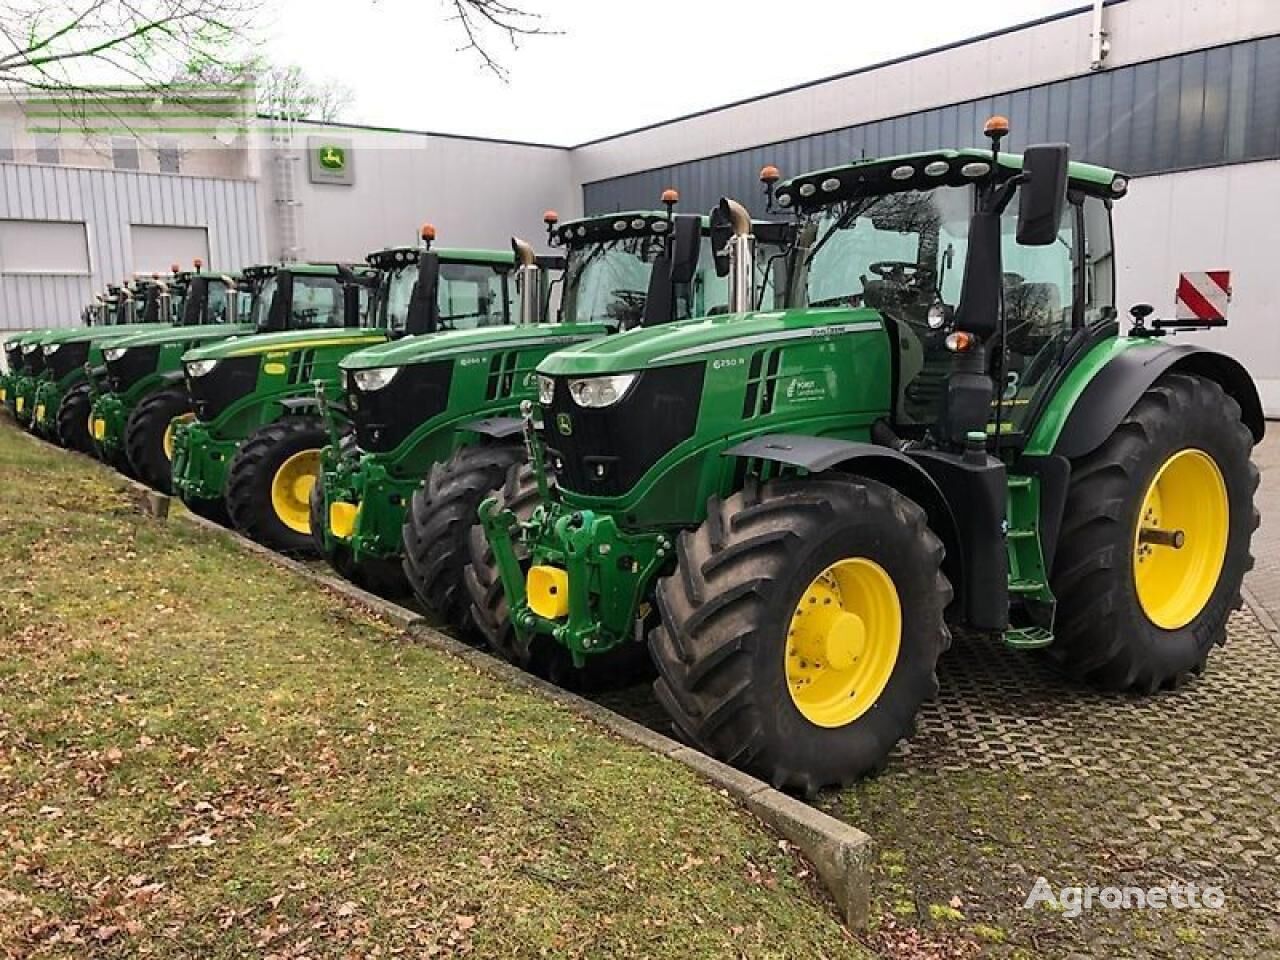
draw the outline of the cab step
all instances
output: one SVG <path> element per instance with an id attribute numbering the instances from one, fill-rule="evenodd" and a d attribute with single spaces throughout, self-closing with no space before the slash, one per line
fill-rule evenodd
<path id="1" fill-rule="evenodd" d="M 1012 649 L 1021 650 L 1031 650 L 1042 649 L 1051 645 L 1053 641 L 1053 635 L 1051 631 L 1045 628 L 1036 626 L 1012 628 L 1004 632 L 1004 643 Z"/>

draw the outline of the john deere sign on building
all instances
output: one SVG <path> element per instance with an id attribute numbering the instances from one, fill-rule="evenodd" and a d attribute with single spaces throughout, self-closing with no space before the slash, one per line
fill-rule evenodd
<path id="1" fill-rule="evenodd" d="M 350 140 L 343 140 L 331 138 L 310 137 L 308 141 L 309 169 L 311 182 L 350 185 L 354 184 L 353 154 Z"/>

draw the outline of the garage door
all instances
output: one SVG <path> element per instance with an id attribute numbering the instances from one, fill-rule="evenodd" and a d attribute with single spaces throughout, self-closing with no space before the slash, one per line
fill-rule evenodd
<path id="1" fill-rule="evenodd" d="M 193 260 L 199 258 L 206 264 L 210 264 L 207 228 L 201 227 L 180 227 L 133 224 L 130 229 L 134 271 L 138 273 L 167 272 L 172 264 L 179 263 L 184 269 L 190 268 Z"/>
<path id="2" fill-rule="evenodd" d="M 22 220 L 0 220 L 0 274 L 19 274 L 89 275 L 90 265 L 84 223 Z"/>

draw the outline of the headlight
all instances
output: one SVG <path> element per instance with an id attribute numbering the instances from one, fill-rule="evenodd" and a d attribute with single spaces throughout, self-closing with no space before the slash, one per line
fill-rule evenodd
<path id="1" fill-rule="evenodd" d="M 26 344 L 21 347 L 22 352 L 24 355 L 32 353 L 38 348 L 38 344 Z"/>
<path id="2" fill-rule="evenodd" d="M 49 356 L 57 352 L 60 348 L 60 344 L 48 344 L 43 346 L 43 353 L 45 356 Z"/>
<path id="3" fill-rule="evenodd" d="M 569 381 L 570 394 L 578 405 L 585 408 L 602 408 L 610 406 L 621 400 L 637 378 L 636 373 Z"/>
<path id="4" fill-rule="evenodd" d="M 364 392 L 374 392 L 385 388 L 399 372 L 400 367 L 389 367 L 356 371 L 352 376 L 357 389 Z"/>
<path id="5" fill-rule="evenodd" d="M 543 405 L 550 405 L 554 400 L 555 382 L 552 378 L 541 375 L 537 375 L 538 397 L 539 403 Z"/>
<path id="6" fill-rule="evenodd" d="M 219 361 L 215 359 L 192 361 L 185 364 L 187 376 L 194 379 L 205 376 L 215 368 Z"/>
<path id="7" fill-rule="evenodd" d="M 122 358 L 127 352 L 129 348 L 125 347 L 118 347 L 114 348 L 108 348 L 103 351 L 105 360 L 113 362 Z"/>

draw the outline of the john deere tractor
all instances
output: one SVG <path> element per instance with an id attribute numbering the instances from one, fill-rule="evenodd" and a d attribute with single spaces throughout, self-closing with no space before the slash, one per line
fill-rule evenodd
<path id="1" fill-rule="evenodd" d="M 29 427 L 35 407 L 34 398 L 38 379 L 44 368 L 44 355 L 40 349 L 41 341 L 51 334 L 64 333 L 73 328 L 50 328 L 31 330 L 9 336 L 4 343 L 7 372 L 4 380 L 0 381 L 1 401 L 20 424 Z M 82 327 L 74 328 L 82 331 L 86 327 L 106 327 L 114 323 L 117 316 L 118 287 L 111 286 L 105 294 L 97 294 L 93 302 L 81 311 Z M 131 301 L 128 316 L 132 316 Z"/>
<path id="2" fill-rule="evenodd" d="M 68 448 L 87 453 L 94 452 L 88 423 L 91 401 L 91 389 L 86 370 L 101 365 L 104 349 L 116 341 L 134 333 L 169 327 L 175 318 L 172 292 L 166 279 L 147 278 L 133 281 L 117 289 L 113 324 L 103 327 L 74 328 L 49 333 L 40 340 L 43 368 L 35 384 L 31 430 Z"/>
<path id="3" fill-rule="evenodd" d="M 310 495 L 329 434 L 321 415 L 321 398 L 335 402 L 341 393 L 337 362 L 355 350 L 381 343 L 399 332 L 393 325 L 415 295 L 413 284 L 379 285 L 380 269 L 390 273 L 420 257 L 417 248 L 396 248 L 369 255 L 370 265 L 356 269 L 297 265 L 282 269 L 265 284 L 258 302 L 269 332 L 191 351 L 184 358 L 188 388 L 195 407 L 195 420 L 177 426 L 174 435 L 173 486 L 188 504 L 204 511 L 223 502 L 234 527 L 262 543 L 289 553 L 314 550 L 310 521 Z M 443 275 L 472 275 L 473 298 L 468 306 L 459 284 L 456 323 L 466 314 L 494 310 L 507 317 L 511 307 L 500 278 L 511 271 L 513 258 L 510 252 L 442 250 L 434 254 Z"/>
<path id="4" fill-rule="evenodd" d="M 622 329 L 659 324 L 725 307 L 725 285 L 710 269 L 708 218 L 673 214 L 677 193 L 665 192 L 666 211 L 634 211 L 560 224 L 553 211 L 546 215 L 550 242 L 565 249 L 567 264 L 557 322 L 545 324 L 543 300 L 523 298 L 519 325 L 494 315 L 494 326 L 462 331 L 442 322 L 430 328 L 439 332 L 361 351 L 341 362 L 349 382 L 347 413 L 354 427 L 352 442 L 331 445 L 324 458 L 323 483 L 317 490 L 317 526 L 323 518 L 323 552 L 342 573 L 373 588 L 393 589 L 407 580 L 423 605 L 463 631 L 471 625 L 462 579 L 468 535 L 480 502 L 525 455 L 518 405 L 534 396 L 533 367 L 551 351 Z M 514 240 L 521 275 L 536 276 L 534 254 L 528 244 Z"/>
<path id="5" fill-rule="evenodd" d="M 91 383 L 94 389 L 90 426 L 95 453 L 102 459 L 165 493 L 171 490 L 172 420 L 191 413 L 191 403 L 183 378 L 181 359 L 184 353 L 196 347 L 255 332 L 250 320 L 253 289 L 276 270 L 271 266 L 250 268 L 243 277 L 207 271 L 198 264 L 195 270 L 181 273 L 176 280 L 184 295 L 180 320 L 173 328 L 144 332 L 114 342 L 103 351 L 105 364 L 92 372 Z"/>
<path id="6" fill-rule="evenodd" d="M 879 770 L 937 687 L 936 664 L 959 627 L 1022 649 L 1044 648 L 1067 672 L 1107 690 L 1157 691 L 1201 671 L 1237 605 L 1257 518 L 1251 449 L 1265 429 L 1256 388 L 1240 364 L 1220 353 L 1170 340 L 1176 330 L 1137 305 L 1126 337 L 1117 323 L 1111 208 L 1129 188 L 1123 174 L 1069 160 L 1066 145 L 1033 146 L 1020 156 L 999 152 L 1008 121 L 992 118 L 990 150 L 943 150 L 854 163 L 797 177 L 777 187 L 777 203 L 797 215 L 792 257 L 793 309 L 760 312 L 735 295 L 732 314 L 613 337 L 555 353 L 539 366 L 540 433 L 533 439 L 533 462 L 480 510 L 484 531 L 468 572 L 476 616 L 498 649 L 520 662 L 548 643 L 581 664 L 628 644 L 646 644 L 659 672 L 656 695 L 688 742 L 769 781 L 808 793 Z M 735 204 L 732 275 L 739 279 L 755 258 L 748 221 Z"/>

